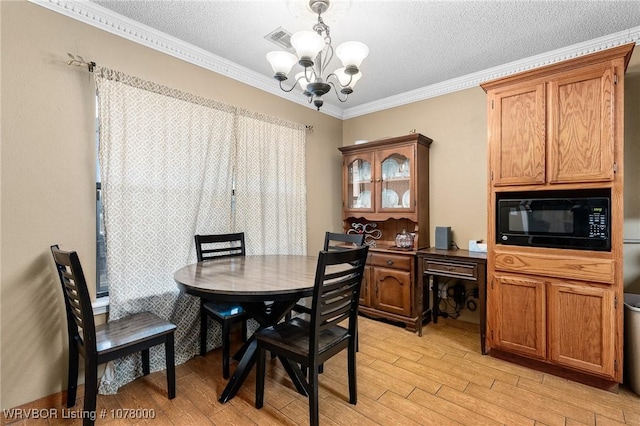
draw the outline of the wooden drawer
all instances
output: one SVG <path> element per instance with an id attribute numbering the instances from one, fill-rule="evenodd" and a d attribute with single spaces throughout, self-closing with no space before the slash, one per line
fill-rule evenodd
<path id="1" fill-rule="evenodd" d="M 563 253 L 558 255 L 544 252 L 538 253 L 530 252 L 503 251 L 496 248 L 494 266 L 496 270 L 560 278 L 590 281 L 601 283 L 610 284 L 614 282 L 615 265 L 613 259 L 602 258 L 595 255 L 576 256 Z"/>
<path id="2" fill-rule="evenodd" d="M 434 260 L 430 259 L 425 259 L 424 264 L 424 273 L 433 274 L 443 276 L 459 278 L 473 281 L 477 280 L 477 265 L 463 262 Z"/>
<path id="3" fill-rule="evenodd" d="M 412 256 L 408 256 L 398 255 L 383 253 L 370 253 L 368 260 L 368 264 L 372 266 L 385 267 L 404 270 L 411 272 Z"/>

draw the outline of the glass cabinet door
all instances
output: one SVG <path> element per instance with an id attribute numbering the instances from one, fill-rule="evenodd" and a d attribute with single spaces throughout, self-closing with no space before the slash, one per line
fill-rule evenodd
<path id="1" fill-rule="evenodd" d="M 413 149 L 410 147 L 393 150 L 386 150 L 379 153 L 378 157 L 380 169 L 380 194 L 376 197 L 379 201 L 378 210 L 386 210 L 413 211 L 414 207 L 412 179 L 414 167 L 413 160 Z"/>
<path id="2" fill-rule="evenodd" d="M 361 155 L 346 159 L 346 166 L 345 171 L 347 175 L 345 180 L 346 184 L 345 193 L 345 206 L 347 210 L 368 211 L 373 211 L 374 204 L 373 193 L 373 170 L 372 166 L 371 155 Z"/>

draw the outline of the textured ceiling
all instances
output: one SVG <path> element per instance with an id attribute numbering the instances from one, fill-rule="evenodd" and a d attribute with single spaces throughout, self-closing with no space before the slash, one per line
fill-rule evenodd
<path id="1" fill-rule="evenodd" d="M 364 74 L 346 104 L 339 104 L 333 95 L 325 95 L 325 102 L 341 108 L 351 108 L 442 82 L 631 29 L 637 31 L 640 24 L 640 5 L 639 1 L 392 1 L 344 0 L 333 4 L 333 16 L 327 14 L 325 20 L 330 26 L 334 46 L 348 40 L 362 41 L 371 49 L 361 68 Z M 317 17 L 306 10 L 306 0 L 218 1 L 197 1 L 93 0 L 98 5 L 230 61 L 264 76 L 271 77 L 273 73 L 264 55 L 270 50 L 281 50 L 263 37 L 280 26 L 291 32 L 310 29 Z"/>

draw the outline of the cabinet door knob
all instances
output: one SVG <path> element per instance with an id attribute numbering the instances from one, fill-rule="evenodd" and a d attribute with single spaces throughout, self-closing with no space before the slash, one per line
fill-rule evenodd
<path id="1" fill-rule="evenodd" d="M 393 265 L 394 262 L 392 260 L 388 260 L 387 259 L 386 264 L 389 266 Z"/>

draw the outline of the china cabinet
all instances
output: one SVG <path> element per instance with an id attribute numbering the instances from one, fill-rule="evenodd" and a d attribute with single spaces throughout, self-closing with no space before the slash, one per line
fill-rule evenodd
<path id="1" fill-rule="evenodd" d="M 489 143 L 487 288 L 487 345 L 491 354 L 598 387 L 615 389 L 622 380 L 622 319 L 623 279 L 622 271 L 624 75 L 633 47 L 629 44 L 482 84 L 487 96 Z M 597 191 L 610 197 L 610 250 L 599 251 L 503 244 L 496 238 L 496 201 L 515 193 L 527 193 L 542 199 L 546 195 L 555 191 L 574 195 Z"/>
<path id="2" fill-rule="evenodd" d="M 419 330 L 423 315 L 424 298 L 429 296 L 422 291 L 422 281 L 419 277 L 415 257 L 416 249 L 429 246 L 429 157 L 428 150 L 432 140 L 420 134 L 411 134 L 405 136 L 385 139 L 339 148 L 343 156 L 343 214 L 344 232 L 365 232 L 365 242 L 371 246 L 362 288 L 360 302 L 360 313 L 401 323 L 410 331 Z M 395 244 L 397 235 L 402 243 L 400 247 Z M 411 239 L 414 245 L 407 247 Z"/>

